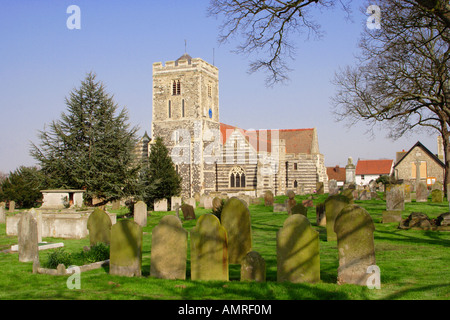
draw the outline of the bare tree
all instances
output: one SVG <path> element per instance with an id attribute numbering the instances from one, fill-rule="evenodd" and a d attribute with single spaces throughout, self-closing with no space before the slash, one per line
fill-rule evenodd
<path id="1" fill-rule="evenodd" d="M 377 31 L 367 29 L 360 40 L 361 53 L 356 66 L 349 66 L 336 73 L 334 81 L 338 89 L 337 93 L 333 98 L 334 112 L 338 120 L 347 120 L 350 125 L 360 121 L 369 124 L 368 131 L 378 124 L 386 126 L 389 137 L 396 139 L 417 129 L 428 129 L 432 132 L 438 132 L 443 137 L 445 154 L 445 171 L 444 186 L 448 183 L 450 152 L 449 138 L 450 114 L 450 54 L 449 29 L 443 22 L 428 15 L 415 5 L 401 0 L 380 0 L 379 4 L 383 12 L 382 29 Z"/>
<path id="2" fill-rule="evenodd" d="M 349 17 L 351 13 L 350 6 L 351 0 L 230 0 L 210 0 L 208 12 L 211 16 L 224 16 L 224 20 L 220 30 L 219 41 L 223 43 L 234 37 L 242 37 L 242 41 L 235 51 L 245 55 L 258 55 L 251 63 L 248 71 L 253 72 L 261 70 L 268 72 L 266 82 L 268 86 L 287 80 L 290 70 L 288 60 L 295 59 L 296 47 L 292 36 L 306 33 L 308 37 L 321 38 L 322 34 L 319 24 L 311 18 L 311 10 L 319 11 L 328 8 L 333 8 L 337 4 Z M 450 6 L 447 0 L 402 0 L 401 3 L 417 8 L 416 13 L 437 20 L 450 28 Z"/>

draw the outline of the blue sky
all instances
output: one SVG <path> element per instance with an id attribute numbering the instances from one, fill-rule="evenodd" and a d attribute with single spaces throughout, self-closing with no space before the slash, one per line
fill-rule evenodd
<path id="1" fill-rule="evenodd" d="M 325 35 L 321 40 L 308 40 L 303 36 L 298 36 L 295 61 L 288 61 L 293 70 L 290 74 L 290 82 L 269 88 L 265 86 L 263 73 L 247 74 L 249 58 L 231 53 L 237 42 L 221 45 L 217 42 L 220 20 L 206 15 L 208 0 L 84 0 L 2 0 L 0 6 L 0 108 L 2 121 L 0 139 L 0 171 L 7 173 L 22 165 L 36 165 L 33 158 L 29 156 L 30 142 L 38 142 L 37 135 L 44 125 L 58 119 L 66 108 L 64 100 L 91 70 L 95 72 L 119 105 L 128 109 L 131 123 L 140 127 L 139 133 L 151 132 L 152 98 L 152 62 L 175 60 L 184 53 L 184 40 L 187 40 L 187 52 L 193 57 L 199 57 L 212 64 L 214 48 L 214 63 L 219 68 L 220 94 L 220 122 L 248 129 L 318 128 L 320 152 L 324 154 L 326 166 L 345 165 L 349 156 L 355 159 L 395 159 L 395 151 L 407 150 L 419 140 L 433 152 L 437 153 L 436 134 L 416 134 L 394 141 L 387 139 L 385 129 L 378 130 L 374 139 L 364 134 L 366 127 L 362 124 L 348 129 L 344 123 L 335 122 L 331 109 L 330 99 L 336 90 L 331 81 L 338 68 L 354 62 L 358 38 L 368 18 L 357 9 L 363 1 L 354 1 L 352 22 L 346 20 L 343 12 L 337 9 L 316 13 Z M 71 4 L 81 8 L 81 30 L 69 30 L 65 24 L 70 15 L 66 11 Z"/>

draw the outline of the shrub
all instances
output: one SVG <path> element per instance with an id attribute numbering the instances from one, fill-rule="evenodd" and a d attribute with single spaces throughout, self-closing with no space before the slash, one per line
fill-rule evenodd
<path id="1" fill-rule="evenodd" d="M 57 248 L 56 250 L 49 254 L 47 262 L 44 266 L 44 267 L 54 269 L 56 269 L 59 264 L 63 264 L 66 268 L 72 265 L 72 259 L 73 261 L 71 254 L 65 251 L 64 248 Z"/>

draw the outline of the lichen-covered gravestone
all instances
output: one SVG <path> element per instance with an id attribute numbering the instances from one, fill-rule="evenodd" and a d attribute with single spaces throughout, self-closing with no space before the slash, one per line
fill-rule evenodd
<path id="1" fill-rule="evenodd" d="M 320 267 L 319 244 L 319 233 L 313 229 L 308 219 L 304 215 L 297 214 L 288 217 L 285 221 L 282 228 L 277 233 L 277 281 L 281 282 L 286 281 L 297 283 L 305 282 L 312 283 L 320 282 Z"/>
<path id="2" fill-rule="evenodd" d="M 182 226 L 181 220 L 175 216 L 169 215 L 163 217 L 157 226 L 153 229 L 152 234 L 151 261 L 150 276 L 165 279 L 179 279 L 186 280 L 187 243 L 188 233 Z"/>
<path id="3" fill-rule="evenodd" d="M 422 182 L 420 182 L 416 187 L 416 202 L 427 202 L 428 196 L 428 192 L 426 184 Z"/>
<path id="4" fill-rule="evenodd" d="M 318 203 L 316 206 L 316 222 L 317 226 L 326 226 L 325 206 L 325 204 L 323 203 Z"/>
<path id="5" fill-rule="evenodd" d="M 265 206 L 273 206 L 274 202 L 274 196 L 272 192 L 273 191 L 267 190 L 264 194 L 264 202 Z"/>
<path id="6" fill-rule="evenodd" d="M 291 214 L 301 214 L 305 216 L 306 218 L 307 214 L 307 208 L 300 203 L 299 203 L 295 205 L 291 208 Z"/>
<path id="7" fill-rule="evenodd" d="M 225 204 L 221 213 L 221 223 L 227 232 L 228 246 L 228 256 L 230 264 L 240 264 L 242 260 L 249 251 L 251 251 L 252 245 L 251 222 L 249 209 L 244 201 L 235 197 L 231 197 Z"/>
<path id="8" fill-rule="evenodd" d="M 431 202 L 434 203 L 442 203 L 443 201 L 443 191 L 439 189 L 433 189 L 431 193 Z"/>
<path id="9" fill-rule="evenodd" d="M 87 224 L 87 228 L 89 231 L 90 246 L 93 246 L 100 242 L 108 245 L 110 244 L 110 240 L 112 223 L 110 218 L 106 212 L 98 208 L 96 208 L 89 216 Z"/>
<path id="10" fill-rule="evenodd" d="M 369 266 L 375 265 L 375 259 L 374 238 L 373 233 L 375 228 L 372 218 L 365 209 L 356 205 L 348 205 L 342 210 L 336 218 L 334 228 L 337 235 L 337 240 L 339 260 L 338 275 L 337 284 L 348 284 L 367 285 L 367 280 L 370 275 L 367 271 Z"/>
<path id="11" fill-rule="evenodd" d="M 401 185 L 395 185 L 387 189 L 386 194 L 386 210 L 388 211 L 397 210 L 399 211 L 404 210 L 404 187 Z"/>
<path id="12" fill-rule="evenodd" d="M 146 203 L 142 201 L 139 201 L 134 204 L 134 221 L 141 226 L 144 227 L 147 225 L 147 205 Z"/>
<path id="13" fill-rule="evenodd" d="M 3 201 L 1 204 L 0 202 L 0 223 L 5 223 L 6 221 L 5 204 Z"/>
<path id="14" fill-rule="evenodd" d="M 215 280 L 228 281 L 228 261 L 227 238 L 227 233 L 217 217 L 211 214 L 205 214 L 200 216 L 195 227 L 190 232 L 191 264 L 191 280 Z"/>
<path id="15" fill-rule="evenodd" d="M 342 209 L 350 203 L 349 197 L 342 195 L 335 195 L 333 196 L 329 196 L 325 201 L 326 228 L 327 234 L 327 241 L 336 241 L 337 239 L 336 235 L 334 231 L 334 225 L 336 217 Z M 350 190 L 352 189 L 347 189 Z"/>
<path id="16" fill-rule="evenodd" d="M 265 261 L 258 252 L 254 251 L 250 251 L 244 258 L 241 262 L 241 281 L 250 281 L 265 282 L 266 278 L 266 265 Z"/>
<path id="17" fill-rule="evenodd" d="M 38 242 L 38 225 L 37 221 L 31 212 L 25 212 L 21 214 L 18 226 L 18 239 L 19 261 L 22 262 L 27 262 L 34 261 L 38 260 L 39 255 Z"/>
<path id="18" fill-rule="evenodd" d="M 130 220 L 121 220 L 112 226 L 111 230 L 110 253 L 110 274 L 133 277 L 131 276 L 141 276 L 142 255 L 143 235 L 141 226 L 135 222 Z"/>

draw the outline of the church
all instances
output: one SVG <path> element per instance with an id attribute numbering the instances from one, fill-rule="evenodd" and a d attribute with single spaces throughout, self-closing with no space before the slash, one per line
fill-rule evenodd
<path id="1" fill-rule="evenodd" d="M 219 69 L 201 59 L 184 54 L 175 61 L 159 62 L 153 63 L 153 89 L 151 139 L 146 133 L 137 147 L 141 156 L 148 156 L 152 139 L 160 137 L 168 149 L 177 171 L 182 178 L 182 197 L 192 197 L 194 193 L 205 194 L 227 193 L 229 196 L 243 194 L 259 197 L 267 190 L 271 190 L 275 195 L 285 194 L 287 190 L 293 190 L 298 194 L 314 192 L 318 182 L 322 182 L 327 193 L 328 181 L 323 155 L 319 151 L 318 137 L 316 128 L 301 129 L 247 130 L 219 122 Z"/>

